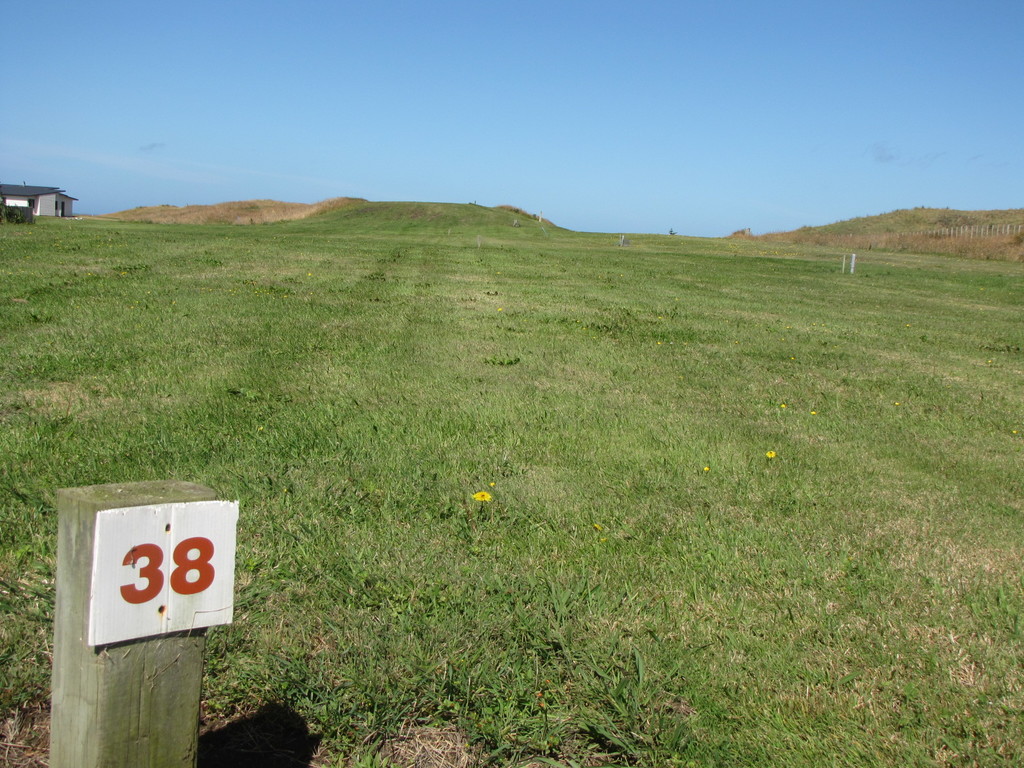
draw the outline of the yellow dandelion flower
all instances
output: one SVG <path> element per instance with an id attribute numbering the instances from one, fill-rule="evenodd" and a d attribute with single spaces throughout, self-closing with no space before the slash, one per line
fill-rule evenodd
<path id="1" fill-rule="evenodd" d="M 777 455 L 776 451 L 770 450 L 765 453 L 765 456 L 769 459 L 774 459 Z"/>
<path id="2" fill-rule="evenodd" d="M 604 526 L 602 524 L 598 523 L 593 523 L 593 528 L 599 532 L 604 530 Z"/>
<path id="3" fill-rule="evenodd" d="M 703 469 L 704 472 L 708 472 L 710 471 L 710 467 L 708 466 L 703 467 Z"/>
<path id="4" fill-rule="evenodd" d="M 484 502 L 488 502 L 492 500 L 492 495 L 485 491 L 481 491 L 473 494 L 473 499 L 477 501 Z"/>

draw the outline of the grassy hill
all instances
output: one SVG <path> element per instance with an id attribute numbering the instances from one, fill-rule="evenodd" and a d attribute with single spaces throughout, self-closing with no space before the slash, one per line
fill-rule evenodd
<path id="1" fill-rule="evenodd" d="M 305 221 L 319 228 L 367 234 L 378 233 L 398 234 L 429 229 L 444 231 L 451 229 L 510 227 L 517 221 L 523 226 L 553 228 L 549 221 L 538 222 L 536 216 L 514 206 L 485 207 L 474 204 L 411 202 L 374 202 L 359 198 L 338 197 L 312 204 L 292 203 L 269 200 L 255 200 L 228 202 L 211 205 L 192 205 L 180 207 L 168 205 L 140 207 L 99 217 L 116 220 L 152 223 L 197 224 L 261 224 L 288 221 Z"/>
<path id="2" fill-rule="evenodd" d="M 542 225 L 547 232 L 557 228 L 547 221 L 538 222 L 537 217 L 513 206 L 488 207 L 472 204 L 413 202 L 382 202 L 360 201 L 353 204 L 335 208 L 303 220 L 303 229 L 312 228 L 326 232 L 339 232 L 389 236 L 408 234 L 451 234 L 455 233 L 474 234 L 492 233 L 496 230 L 511 230 L 517 221 L 523 230 L 539 230 Z"/>
<path id="3" fill-rule="evenodd" d="M 287 220 L 301 219 L 365 201 L 361 199 L 341 197 L 310 204 L 281 202 L 273 200 L 254 200 L 226 202 L 210 205 L 198 205 L 176 206 L 170 205 L 144 206 L 104 215 L 97 218 L 136 222 L 186 224 L 243 224 L 266 223 Z"/>
<path id="4" fill-rule="evenodd" d="M 1014 224 L 1024 224 L 1024 209 L 1016 209 L 981 211 L 967 211 L 944 208 L 932 208 L 919 207 L 911 209 L 902 209 L 878 215 L 853 218 L 818 227 L 802 227 L 799 232 L 813 231 L 837 234 L 846 234 L 915 233 L 955 227 Z"/>
<path id="5" fill-rule="evenodd" d="M 807 226 L 793 231 L 759 235 L 756 239 L 864 250 L 884 250 L 905 253 L 924 253 L 949 254 L 967 258 L 1024 262 L 1024 231 L 1000 232 L 982 231 L 982 227 L 1024 224 L 1024 209 L 973 211 L 919 207 L 872 216 L 860 217 L 816 227 Z M 971 231 L 957 233 L 958 228 L 977 228 Z"/>

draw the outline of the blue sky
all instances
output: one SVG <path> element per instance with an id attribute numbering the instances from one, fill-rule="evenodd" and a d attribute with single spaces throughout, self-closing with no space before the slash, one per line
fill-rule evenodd
<path id="1" fill-rule="evenodd" d="M 976 209 L 1024 208 L 1024 60 L 1020 46 L 1024 7 L 1020 0 L 823 0 L 635 2 L 403 2 L 178 0 L 174 3 L 50 1 L 0 28 L 6 82 L 0 94 L 0 182 L 60 186 L 79 199 L 76 211 L 99 214 L 142 205 L 208 203 L 259 197 L 308 203 L 335 196 L 522 206 L 571 229 L 606 232 L 665 232 L 717 237 L 747 226 L 756 232 L 777 231 L 918 206 Z"/>

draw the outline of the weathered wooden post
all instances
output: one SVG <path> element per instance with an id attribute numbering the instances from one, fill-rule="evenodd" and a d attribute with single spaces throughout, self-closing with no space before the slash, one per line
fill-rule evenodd
<path id="1" fill-rule="evenodd" d="M 237 502 L 218 501 L 215 491 L 192 483 L 164 481 L 62 489 L 57 494 L 59 521 L 50 759 L 50 768 L 191 768 L 195 765 L 206 627 L 232 621 Z"/>

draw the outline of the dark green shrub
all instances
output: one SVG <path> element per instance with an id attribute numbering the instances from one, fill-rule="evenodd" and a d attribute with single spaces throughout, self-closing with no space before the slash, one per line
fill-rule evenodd
<path id="1" fill-rule="evenodd" d="M 0 208 L 0 222 L 5 223 L 20 224 L 27 223 L 29 224 L 34 223 L 34 215 L 30 208 L 25 207 L 11 206 L 5 205 Z"/>

